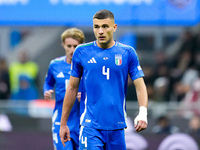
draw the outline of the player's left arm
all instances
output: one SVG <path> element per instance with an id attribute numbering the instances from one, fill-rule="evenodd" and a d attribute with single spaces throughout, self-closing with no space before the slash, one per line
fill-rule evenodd
<path id="1" fill-rule="evenodd" d="M 146 86 L 143 78 L 141 77 L 142 78 L 138 78 L 133 81 L 134 84 L 136 89 L 137 97 L 140 109 L 139 107 L 139 113 L 137 117 L 135 118 L 134 122 L 135 126 L 135 130 L 138 132 L 143 130 L 147 128 L 147 110 L 148 100 L 148 96 Z"/>

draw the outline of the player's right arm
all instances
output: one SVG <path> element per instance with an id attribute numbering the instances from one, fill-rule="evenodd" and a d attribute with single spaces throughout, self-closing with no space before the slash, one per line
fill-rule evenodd
<path id="1" fill-rule="evenodd" d="M 44 94 L 44 99 L 49 100 L 52 98 L 52 94 L 54 93 L 54 90 L 47 90 L 49 91 L 45 91 Z"/>
<path id="2" fill-rule="evenodd" d="M 47 99 L 48 100 L 52 98 L 52 93 L 54 93 L 53 88 L 54 90 L 55 80 L 55 79 L 52 72 L 52 63 L 50 63 L 47 74 L 45 78 L 45 81 L 43 87 L 44 99 Z"/>
<path id="3" fill-rule="evenodd" d="M 80 81 L 80 78 L 75 77 L 71 76 L 70 77 L 69 84 L 68 84 L 65 95 L 63 105 L 61 121 L 60 130 L 60 136 L 62 144 L 65 146 L 65 142 L 70 141 L 70 131 L 67 125 L 67 121 L 72 108 L 76 99 L 77 94 Z"/>

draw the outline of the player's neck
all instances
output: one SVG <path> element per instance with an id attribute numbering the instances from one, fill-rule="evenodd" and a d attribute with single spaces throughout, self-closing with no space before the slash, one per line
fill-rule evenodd
<path id="1" fill-rule="evenodd" d="M 71 61 L 73 60 L 66 58 L 66 62 L 69 64 L 71 64 Z"/>
<path id="2" fill-rule="evenodd" d="M 110 41 L 106 43 L 99 43 L 97 40 L 97 46 L 101 48 L 106 49 L 113 47 L 115 45 L 115 41 L 113 40 Z"/>

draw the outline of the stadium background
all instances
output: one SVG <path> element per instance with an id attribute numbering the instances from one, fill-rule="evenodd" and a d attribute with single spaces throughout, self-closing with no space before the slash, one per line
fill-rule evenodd
<path id="1" fill-rule="evenodd" d="M 146 63 L 152 62 L 154 57 L 154 52 L 161 51 L 165 51 L 169 58 L 173 55 L 180 45 L 182 35 L 187 31 L 197 34 L 200 32 L 199 28 L 200 14 L 200 4 L 199 0 L 143 0 L 72 0 L 45 0 L 41 1 L 37 0 L 7 0 L 9 1 L 0 0 L 0 56 L 6 57 L 9 63 L 17 60 L 17 56 L 21 50 L 26 49 L 30 56 L 30 58 L 40 66 L 38 91 L 40 91 L 40 97 L 42 100 L 42 87 L 48 66 L 50 60 L 56 57 L 64 54 L 60 41 L 60 34 L 68 27 L 76 26 L 84 31 L 86 38 L 86 42 L 94 40 L 95 38 L 92 31 L 92 17 L 97 10 L 104 9 L 109 9 L 114 13 L 118 27 L 117 31 L 114 35 L 115 39 L 126 44 L 132 45 L 136 49 L 141 62 Z M 33 149 L 53 149 L 51 135 L 51 115 L 54 102 L 52 101 L 37 100 L 29 102 L 21 100 L 16 102 L 7 100 L 9 101 L 0 101 L 0 113 L 8 116 L 13 127 L 11 132 L 0 132 L 0 149 L 4 150 Z M 169 135 L 155 135 L 151 133 L 151 129 L 155 124 L 157 117 L 162 114 L 168 114 L 171 118 L 173 124 L 177 126 L 183 131 L 188 127 L 188 119 L 179 118 L 179 103 L 172 100 L 168 102 L 156 102 L 150 99 L 149 106 L 149 124 L 148 129 L 140 134 L 148 141 L 148 149 L 153 150 L 157 149 L 162 140 Z M 136 115 L 138 111 L 138 104 L 132 99 L 127 99 L 127 108 L 128 116 L 133 119 Z M 197 143 L 200 144 L 199 137 L 193 136 Z"/>

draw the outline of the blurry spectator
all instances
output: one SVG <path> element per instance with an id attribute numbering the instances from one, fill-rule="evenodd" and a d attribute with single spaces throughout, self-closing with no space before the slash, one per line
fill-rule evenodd
<path id="1" fill-rule="evenodd" d="M 4 99 L 4 100 L 9 98 L 10 94 L 10 82 L 9 77 L 8 66 L 6 60 L 4 58 L 0 58 L 0 99 Z"/>
<path id="2" fill-rule="evenodd" d="M 156 74 L 156 79 L 154 81 L 153 85 L 155 92 L 155 100 L 160 101 L 169 101 L 170 99 L 170 82 L 169 71 L 168 67 L 164 62 L 163 64 L 159 64 L 157 67 Z"/>
<path id="3" fill-rule="evenodd" d="M 9 68 L 10 79 L 11 87 L 11 94 L 14 95 L 19 91 L 20 85 L 19 79 L 21 75 L 26 76 L 28 77 L 32 82 L 31 86 L 35 86 L 37 77 L 38 75 L 38 65 L 35 63 L 29 60 L 29 58 L 25 50 L 19 54 L 19 61 L 17 62 L 12 63 Z"/>
<path id="4" fill-rule="evenodd" d="M 31 79 L 25 75 L 21 75 L 19 78 L 19 88 L 17 92 L 13 94 L 11 98 L 15 100 L 32 100 L 40 98 L 38 96 L 38 92 L 34 84 L 33 83 L 32 79 Z"/>
<path id="5" fill-rule="evenodd" d="M 190 69 L 193 65 L 193 59 L 191 49 L 185 49 L 184 51 L 180 53 L 178 59 L 177 57 L 177 62 L 175 66 L 171 69 L 171 77 L 173 78 L 174 84 L 173 88 L 174 90 L 174 94 L 176 97 L 177 101 L 181 101 L 185 95 L 189 90 L 191 85 L 191 80 L 194 80 L 196 76 L 194 70 L 190 70 Z M 188 76 L 189 74 L 189 78 Z"/>
<path id="6" fill-rule="evenodd" d="M 187 131 L 189 134 L 196 135 L 200 137 L 200 119 L 199 115 L 195 115 L 189 120 L 188 127 L 189 127 Z"/>
<path id="7" fill-rule="evenodd" d="M 159 101 L 168 101 L 170 100 L 169 96 L 170 98 L 169 89 L 169 79 L 166 77 L 158 77 L 155 81 L 153 87 L 154 87 L 155 95 L 154 100 Z"/>
<path id="8" fill-rule="evenodd" d="M 180 80 L 179 80 L 174 84 L 174 88 L 175 94 L 177 96 L 177 100 L 179 101 L 182 101 L 187 93 L 189 92 L 192 86 L 192 83 L 196 80 L 197 80 L 199 75 L 199 71 L 195 68 L 191 67 L 186 70 L 185 71 L 182 76 Z"/>
<path id="9" fill-rule="evenodd" d="M 194 60 L 195 54 L 195 50 L 198 46 L 197 47 L 196 41 L 198 41 L 196 35 L 195 37 L 193 33 L 191 30 L 187 29 L 183 32 L 183 33 L 180 38 L 182 44 L 176 49 L 177 53 L 174 53 L 174 54 L 173 58 L 170 59 L 168 58 L 169 67 L 170 71 L 170 80 L 172 84 L 170 85 L 170 89 L 172 89 L 172 91 L 171 93 L 178 102 L 182 100 L 187 92 L 190 90 L 191 84 L 192 83 L 191 80 L 195 79 L 194 67 L 195 59 Z M 193 68 L 192 69 L 192 70 L 189 69 Z"/>
<path id="10" fill-rule="evenodd" d="M 171 97 L 170 90 L 171 82 L 170 78 L 169 69 L 166 58 L 165 53 L 162 51 L 156 51 L 154 57 L 155 55 L 155 79 L 153 83 L 153 87 L 155 92 L 154 97 L 155 100 L 158 101 L 170 101 L 170 95 Z"/>
<path id="11" fill-rule="evenodd" d="M 170 134 L 174 133 L 179 132 L 179 128 L 171 124 L 171 123 L 168 117 L 164 115 L 163 115 L 159 117 L 158 118 L 156 122 L 156 125 L 152 128 L 152 132 L 156 134 Z"/>
<path id="12" fill-rule="evenodd" d="M 200 106 L 200 79 L 194 81 L 191 83 L 193 83 L 191 88 L 190 91 L 188 91 L 180 105 L 180 107 L 181 115 L 185 118 L 190 118 L 195 114 L 196 114 L 200 115 L 200 108 L 199 110 Z"/>

